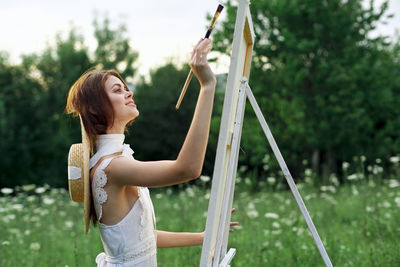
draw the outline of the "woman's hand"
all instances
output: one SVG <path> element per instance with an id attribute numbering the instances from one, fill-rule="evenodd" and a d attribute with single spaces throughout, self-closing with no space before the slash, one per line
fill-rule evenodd
<path id="1" fill-rule="evenodd" d="M 230 222 L 230 226 L 234 226 L 239 225 L 239 222 Z M 231 212 L 234 213 L 236 211 L 235 207 L 234 209 L 233 207 Z M 234 232 L 234 230 L 232 229 L 230 229 L 229 232 Z"/>
<path id="2" fill-rule="evenodd" d="M 230 226 L 234 226 L 239 225 L 239 222 L 230 222 Z M 205 234 L 204 230 L 203 232 L 200 233 L 202 241 L 203 239 L 204 241 Z M 234 209 L 233 207 L 231 212 L 233 213 L 237 210 L 235 208 Z M 230 229 L 229 232 L 234 232 L 234 230 L 232 229 Z"/>
<path id="3" fill-rule="evenodd" d="M 216 83 L 216 78 L 209 65 L 207 60 L 207 56 L 210 51 L 212 47 L 210 38 L 200 39 L 200 40 L 194 48 L 190 62 L 191 69 L 199 81 L 202 88 L 203 87 L 211 88 L 215 89 Z"/>

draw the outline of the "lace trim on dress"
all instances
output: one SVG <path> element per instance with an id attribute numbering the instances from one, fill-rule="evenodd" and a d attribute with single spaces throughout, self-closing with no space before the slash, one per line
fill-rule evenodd
<path id="1" fill-rule="evenodd" d="M 94 200 L 94 205 L 98 221 L 101 222 L 102 214 L 102 204 L 106 202 L 108 197 L 106 192 L 103 188 L 107 183 L 107 178 L 106 174 L 104 170 L 114 158 L 122 156 L 130 156 L 134 153 L 130 146 L 126 144 L 121 145 L 121 149 L 116 149 L 116 152 L 122 152 L 122 154 L 112 157 L 104 159 L 101 163 L 97 168 L 94 174 L 92 184 L 92 189 Z M 97 156 L 91 159 L 96 159 L 91 162 L 91 165 L 95 165 L 101 157 L 105 156 L 108 154 L 103 155 L 102 153 L 98 154 L 96 152 Z"/>
<path id="2" fill-rule="evenodd" d="M 104 170 L 108 165 L 114 157 L 110 158 L 108 158 L 104 160 L 103 161 L 95 172 L 94 177 L 93 175 L 92 189 L 94 200 L 95 198 L 94 204 L 95 210 L 99 223 L 102 217 L 102 204 L 106 202 L 108 197 L 106 192 L 103 188 L 107 183 L 107 178 L 106 174 Z M 103 166 L 101 165 L 105 165 L 105 167 Z"/>
<path id="3" fill-rule="evenodd" d="M 144 240 L 140 243 L 140 248 L 139 246 L 134 249 L 130 253 L 119 256 L 114 256 L 116 257 L 106 255 L 104 252 L 99 254 L 96 258 L 96 263 L 100 264 L 101 263 L 105 263 L 105 262 L 117 264 L 126 263 L 128 262 L 132 264 L 136 264 L 156 254 L 156 245 L 155 236 L 150 236 Z"/>

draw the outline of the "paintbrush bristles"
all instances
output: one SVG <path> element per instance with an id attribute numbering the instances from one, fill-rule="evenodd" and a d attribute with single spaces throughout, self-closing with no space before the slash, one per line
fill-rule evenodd
<path id="1" fill-rule="evenodd" d="M 217 19 L 219 16 L 224 7 L 224 5 L 223 7 L 220 3 L 217 9 L 217 11 L 216 11 L 211 23 L 210 24 L 209 29 L 213 28 L 217 20 Z"/>
<path id="2" fill-rule="evenodd" d="M 176 105 L 176 109 L 178 110 L 180 106 L 184 96 L 192 78 L 193 74 L 193 73 L 192 69 L 191 69 L 185 83 L 180 95 L 180 96 Z M 219 5 L 212 21 L 206 33 L 205 38 L 209 38 L 209 37 L 220 14 L 224 7 L 223 5 L 219 4 Z"/>

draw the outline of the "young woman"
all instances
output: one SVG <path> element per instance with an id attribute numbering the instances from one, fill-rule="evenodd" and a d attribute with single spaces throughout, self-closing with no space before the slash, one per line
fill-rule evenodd
<path id="1" fill-rule="evenodd" d="M 156 248 L 201 245 L 204 237 L 204 233 L 177 233 L 155 230 L 155 222 L 154 211 L 147 187 L 159 187 L 177 184 L 193 180 L 200 176 L 202 168 L 207 145 L 216 83 L 216 79 L 207 61 L 207 56 L 211 48 L 211 40 L 202 38 L 195 47 L 190 61 L 190 65 L 201 86 L 192 122 L 183 145 L 176 160 L 152 161 L 143 162 L 136 160 L 132 157 L 133 152 L 128 145 L 124 144 L 124 130 L 140 114 L 135 104 L 132 93 L 118 73 L 114 71 L 90 71 L 81 76 L 70 89 L 67 102 L 67 111 L 80 115 L 85 129 L 95 146 L 96 152 L 90 159 L 90 180 L 95 211 L 92 215 L 94 226 L 98 222 L 102 241 L 105 252 L 98 255 L 96 259 L 98 266 L 157 266 Z"/>

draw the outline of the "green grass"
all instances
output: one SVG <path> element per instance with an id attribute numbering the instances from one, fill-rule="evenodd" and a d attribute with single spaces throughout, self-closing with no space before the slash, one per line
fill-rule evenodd
<path id="1" fill-rule="evenodd" d="M 382 182 L 359 181 L 339 187 L 328 187 L 316 188 L 303 184 L 299 185 L 300 192 L 334 266 L 400 266 L 400 186 L 398 181 L 393 179 Z M 70 201 L 68 193 L 64 189 L 25 187 L 14 188 L 13 194 L 0 194 L 0 266 L 95 266 L 95 256 L 103 251 L 97 228 L 91 228 L 89 235 L 85 236 L 83 231 L 82 206 Z M 231 266 L 325 266 L 296 203 L 290 191 L 249 193 L 238 186 L 235 193 L 234 205 L 237 209 L 233 216 L 233 220 L 238 220 L 241 224 L 230 237 L 229 246 L 238 249 Z M 207 190 L 196 187 L 191 187 L 178 193 L 172 193 L 172 189 L 152 190 L 152 197 L 156 211 L 158 229 L 170 231 L 202 231 L 205 225 L 209 194 Z M 194 247 L 163 249 L 158 250 L 158 266 L 199 266 L 201 246 Z"/>

